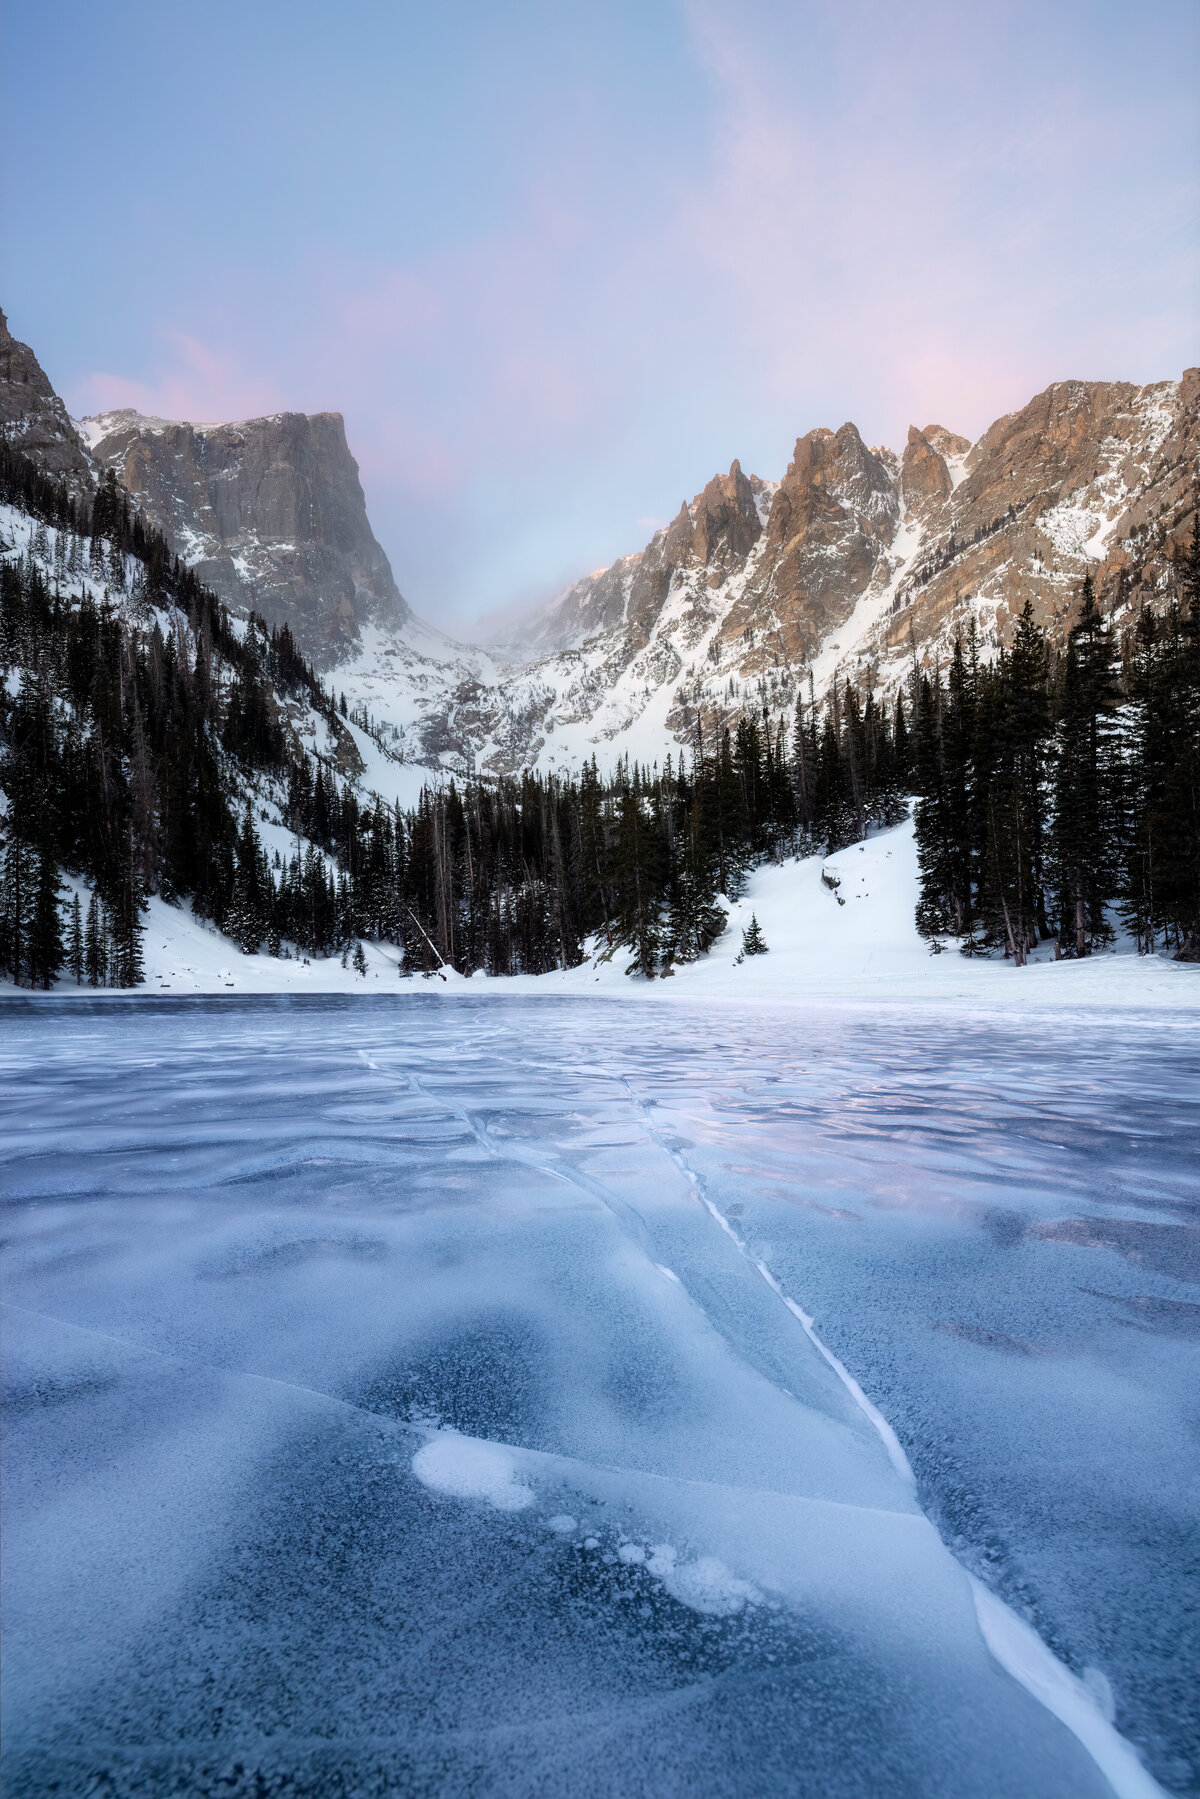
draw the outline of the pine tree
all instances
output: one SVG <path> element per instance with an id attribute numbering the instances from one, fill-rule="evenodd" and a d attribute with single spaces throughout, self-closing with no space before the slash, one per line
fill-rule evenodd
<path id="1" fill-rule="evenodd" d="M 80 898 L 77 889 L 72 895 L 69 913 L 68 932 L 66 946 L 66 963 L 76 987 L 82 985 L 84 974 L 84 939 Z"/>
<path id="2" fill-rule="evenodd" d="M 715 861 L 718 891 L 735 900 L 742 891 L 748 859 L 747 849 L 742 832 L 742 818 L 739 783 L 734 762 L 731 734 L 727 728 L 722 731 L 718 753 L 704 769 L 702 777 L 710 788 L 704 806 L 709 835 L 708 847 Z"/>
<path id="3" fill-rule="evenodd" d="M 725 928 L 726 914 L 717 902 L 712 873 L 686 852 L 671 878 L 667 893 L 667 909 L 663 935 L 664 953 L 669 959 L 685 963 L 693 962 L 706 954 Z"/>
<path id="4" fill-rule="evenodd" d="M 918 796 L 915 812 L 915 837 L 921 887 L 916 912 L 917 930 L 928 937 L 951 933 L 961 935 L 970 923 L 969 891 L 964 891 L 958 871 L 959 847 L 954 840 L 942 734 L 944 695 L 939 677 L 914 676 L 914 727 L 911 748 L 912 784 Z"/>
<path id="5" fill-rule="evenodd" d="M 755 915 L 752 913 L 749 925 L 743 929 L 742 948 L 742 955 L 747 956 L 755 956 L 768 953 L 768 947 Z"/>
<path id="6" fill-rule="evenodd" d="M 1139 620 L 1128 679 L 1132 703 L 1129 784 L 1134 825 L 1126 848 L 1121 913 L 1144 951 L 1154 950 L 1160 937 L 1181 959 L 1200 959 L 1200 553 L 1193 581 L 1188 560 L 1183 565 L 1185 607 L 1174 601 L 1160 618 L 1145 608 Z"/>
<path id="7" fill-rule="evenodd" d="M 811 847 L 816 809 L 818 750 L 815 704 L 810 702 L 807 711 L 802 695 L 797 701 L 792 740 L 792 776 L 796 816 L 801 838 L 806 848 Z"/>
<path id="8" fill-rule="evenodd" d="M 718 827 L 713 817 L 716 790 L 705 769 L 702 756 L 697 752 L 690 780 L 681 768 L 673 786 L 671 873 L 667 885 L 663 951 L 665 959 L 688 963 L 706 954 L 725 928 L 726 914 L 717 901 L 719 866 L 716 844 Z"/>
<path id="9" fill-rule="evenodd" d="M 62 884 L 61 871 L 56 859 L 48 849 L 43 849 L 37 859 L 37 873 L 27 951 L 29 985 L 49 991 L 61 971 L 65 957 L 60 906 Z"/>
<path id="10" fill-rule="evenodd" d="M 15 832 L 10 818 L 4 851 L 3 874 L 0 883 L 0 968 L 7 972 L 16 985 L 33 984 L 30 945 L 38 887 L 38 861 L 33 847 Z"/>
<path id="11" fill-rule="evenodd" d="M 975 736 L 973 809 L 980 846 L 979 906 L 988 942 L 1002 945 L 1017 966 L 1023 966 L 1039 938 L 1050 936 L 1045 899 L 1045 863 L 1047 844 L 1047 746 L 1051 731 L 1048 646 L 1027 599 L 1010 649 L 983 683 Z"/>
<path id="12" fill-rule="evenodd" d="M 1080 618 L 1069 634 L 1062 676 L 1054 794 L 1053 863 L 1059 949 L 1084 957 L 1095 943 L 1112 937 L 1105 916 L 1105 903 L 1114 896 L 1117 884 L 1113 720 L 1119 701 L 1110 638 L 1096 605 L 1091 575 L 1085 577 Z"/>
<path id="13" fill-rule="evenodd" d="M 614 925 L 614 941 L 634 950 L 634 962 L 629 966 L 648 979 L 656 974 L 662 945 L 661 921 L 662 899 L 662 856 L 657 834 L 642 797 L 640 778 L 635 768 L 633 785 L 627 779 L 618 799 L 617 836 L 615 854 L 617 909 Z"/>
<path id="14" fill-rule="evenodd" d="M 225 922 L 227 930 L 247 956 L 257 954 L 270 922 L 272 885 L 270 874 L 254 825 L 249 805 L 245 809 L 236 849 L 236 869 L 229 911 Z"/>
<path id="15" fill-rule="evenodd" d="M 143 955 L 144 927 L 140 919 L 146 904 L 134 869 L 132 837 L 126 835 L 120 847 L 108 897 L 109 928 L 111 940 L 110 965 L 110 983 L 118 988 L 130 988 L 140 985 L 145 979 Z"/>
<path id="16" fill-rule="evenodd" d="M 90 898 L 85 927 L 84 958 L 88 984 L 94 988 L 107 985 L 109 960 L 109 937 L 106 919 L 96 892 L 92 891 Z"/>

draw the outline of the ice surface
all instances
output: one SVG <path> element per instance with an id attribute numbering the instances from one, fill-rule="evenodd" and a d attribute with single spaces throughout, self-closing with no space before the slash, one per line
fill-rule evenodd
<path id="1" fill-rule="evenodd" d="M 1058 1013 L 973 1023 L 961 1012 L 480 999 L 457 997 L 4 1002 L 0 1027 L 6 1241 L 6 1791 L 126 1794 L 678 1794 L 1061 1799 L 1154 1792 L 1131 1741 L 1170 1791 L 1194 1791 L 1198 1764 L 1187 1558 L 1197 1527 L 1195 1202 L 1200 1020 Z"/>
<path id="2" fill-rule="evenodd" d="M 434 1492 L 448 1494 L 461 1499 L 482 1499 L 500 1511 L 519 1511 L 534 1502 L 534 1491 L 518 1479 L 513 1455 L 504 1447 L 494 1443 L 464 1436 L 454 1431 L 445 1431 L 435 1436 L 413 1456 L 412 1470 L 422 1484 Z"/>

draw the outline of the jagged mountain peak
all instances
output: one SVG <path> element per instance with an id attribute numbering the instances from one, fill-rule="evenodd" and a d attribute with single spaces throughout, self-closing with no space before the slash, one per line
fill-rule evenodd
<path id="1" fill-rule="evenodd" d="M 928 424 L 918 434 L 947 461 L 960 460 L 968 454 L 972 446 L 970 440 L 955 433 L 938 424 Z M 911 440 L 915 427 L 909 427 L 909 439 Z"/>
<path id="2" fill-rule="evenodd" d="M 727 475 L 715 475 L 693 503 L 693 554 L 710 572 L 710 579 L 729 572 L 748 555 L 763 530 L 754 484 L 743 473 L 739 461 L 735 458 Z"/>
<path id="3" fill-rule="evenodd" d="M 835 432 L 819 426 L 797 440 L 793 457 L 775 495 L 767 527 L 768 543 L 780 547 L 804 538 L 848 512 L 854 512 L 872 535 L 879 529 L 888 540 L 896 509 L 893 478 L 882 456 L 866 447 L 855 425 L 847 421 Z M 883 520 L 881 527 L 865 521 Z"/>
<path id="4" fill-rule="evenodd" d="M 913 664 L 943 659 L 956 632 L 973 620 L 985 656 L 1006 639 L 1026 599 L 1054 637 L 1070 628 L 1084 572 L 1093 573 L 1103 607 L 1119 620 L 1168 581 L 1169 559 L 1190 530 L 1200 469 L 1200 370 L 1143 386 L 1125 382 L 1057 381 L 971 442 L 938 423 L 909 429 L 902 454 L 866 443 L 852 421 L 803 433 L 778 483 L 747 475 L 735 458 L 638 549 L 568 586 L 492 649 L 456 645 L 411 617 L 371 530 L 341 415 L 289 413 L 213 426 L 147 418 L 125 409 L 85 423 L 92 459 L 31 354 L 15 345 L 0 368 L 0 424 L 52 456 L 70 455 L 93 482 L 97 467 L 110 467 L 185 559 L 231 603 L 289 619 L 303 647 L 327 667 L 337 661 L 337 685 L 393 733 L 388 740 L 415 764 L 496 770 L 574 766 L 596 754 L 606 763 L 625 753 L 650 761 L 745 709 L 779 712 L 836 679 L 894 688 Z"/>

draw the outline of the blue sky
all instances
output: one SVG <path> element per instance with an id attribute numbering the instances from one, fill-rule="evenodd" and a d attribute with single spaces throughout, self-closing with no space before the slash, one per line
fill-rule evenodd
<path id="1" fill-rule="evenodd" d="M 376 531 L 414 608 L 451 631 L 489 611 L 528 603 L 631 548 L 734 456 L 765 477 L 782 473 L 797 434 L 852 417 L 869 441 L 901 445 L 908 423 L 940 422 L 971 435 L 1055 378 L 1167 378 L 1198 358 L 1199 14 L 1190 0 L 973 5 L 865 0 L 660 0 L 539 3 L 273 0 L 9 4 L 2 62 L 6 234 L 1 301 L 75 412 L 127 403 L 171 416 L 223 419 L 283 408 L 343 411 Z"/>

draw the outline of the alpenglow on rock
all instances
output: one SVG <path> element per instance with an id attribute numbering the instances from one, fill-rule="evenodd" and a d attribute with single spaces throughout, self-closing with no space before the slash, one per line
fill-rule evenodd
<path id="1" fill-rule="evenodd" d="M 1150 384 L 1069 380 L 1053 384 L 972 442 L 937 423 L 910 428 L 903 452 L 867 445 L 853 423 L 807 431 L 780 481 L 745 474 L 737 461 L 682 506 L 643 548 L 572 583 L 491 648 L 458 644 L 411 616 L 371 529 L 340 415 L 283 414 L 227 426 L 172 423 L 125 411 L 85 421 L 83 445 L 35 357 L 0 330 L 0 432 L 42 467 L 86 490 L 109 467 L 175 549 L 239 614 L 253 607 L 274 623 L 287 619 L 303 649 L 379 727 L 390 751 L 431 772 L 574 770 L 595 756 L 606 769 L 628 755 L 648 762 L 715 741 L 743 713 L 790 719 L 796 704 L 848 682 L 885 696 L 950 655 L 956 635 L 972 632 L 985 659 L 1010 641 L 1024 603 L 1059 647 L 1077 615 L 1082 579 L 1090 574 L 1104 615 L 1119 630 L 1131 626 L 1142 604 L 1161 605 L 1191 534 L 1200 479 L 1200 369 Z"/>
<path id="2" fill-rule="evenodd" d="M 173 549 L 225 602 L 238 609 L 253 607 L 274 625 L 287 621 L 303 651 L 326 667 L 352 648 L 365 622 L 396 628 L 411 616 L 370 526 L 356 463 L 349 450 L 342 415 L 286 413 L 234 423 L 200 424 L 161 420 L 125 410 L 83 420 L 80 429 L 99 465 L 113 469 L 145 517 L 162 529 Z"/>

